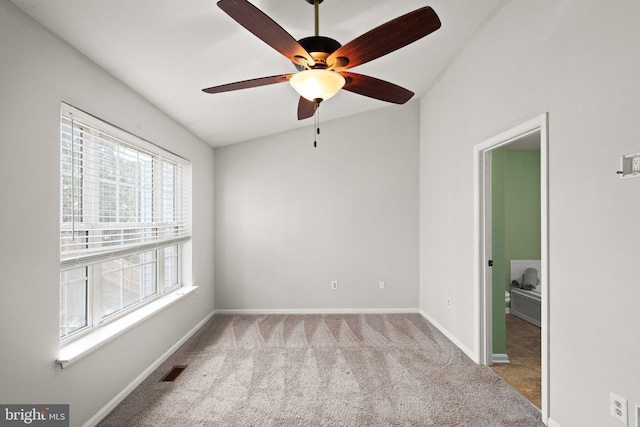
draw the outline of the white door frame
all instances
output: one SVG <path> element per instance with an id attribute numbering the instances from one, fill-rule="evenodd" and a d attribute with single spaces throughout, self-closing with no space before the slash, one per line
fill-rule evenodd
<path id="1" fill-rule="evenodd" d="M 549 416 L 549 266 L 548 193 L 548 112 L 486 140 L 474 146 L 474 228 L 475 240 L 474 244 L 475 260 L 474 272 L 475 282 L 476 337 L 475 348 L 477 363 L 487 366 L 492 362 L 491 311 L 491 277 L 488 265 L 491 254 L 491 241 L 489 232 L 491 226 L 490 201 L 488 196 L 490 192 L 490 152 L 534 132 L 540 132 L 541 222 L 541 269 L 540 276 L 542 288 L 541 316 L 542 384 L 542 421 L 547 424 Z"/>

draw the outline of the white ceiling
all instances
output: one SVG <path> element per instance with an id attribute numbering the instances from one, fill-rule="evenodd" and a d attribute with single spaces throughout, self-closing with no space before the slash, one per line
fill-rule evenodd
<path id="1" fill-rule="evenodd" d="M 296 116 L 298 96 L 287 83 L 213 95 L 203 93 L 200 89 L 241 80 L 292 72 L 296 70 L 287 59 L 247 31 L 217 7 L 214 0 L 12 0 L 16 5 L 212 146 L 220 146 L 311 125 L 314 119 L 298 121 Z M 395 83 L 415 92 L 417 98 L 425 93 L 453 59 L 505 0 L 405 0 L 398 2 L 383 0 L 326 0 L 320 6 L 320 33 L 345 44 L 363 33 L 396 17 L 426 5 L 434 9 L 442 21 L 442 27 L 427 37 L 388 55 L 353 69 L 357 73 L 365 74 Z M 251 0 L 252 3 L 278 23 L 297 39 L 314 35 L 313 6 L 303 0 Z M 328 120 L 383 107 L 390 104 L 342 91 L 322 105 L 322 120 Z"/>

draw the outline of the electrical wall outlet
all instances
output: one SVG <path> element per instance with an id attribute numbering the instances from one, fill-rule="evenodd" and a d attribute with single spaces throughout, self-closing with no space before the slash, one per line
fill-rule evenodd
<path id="1" fill-rule="evenodd" d="M 334 290 L 338 290 L 338 282 L 336 281 L 331 281 L 331 289 Z"/>
<path id="2" fill-rule="evenodd" d="M 611 392 L 610 395 L 610 404 L 611 416 L 617 419 L 626 426 L 628 426 L 628 404 L 627 400 Z"/>
<path id="3" fill-rule="evenodd" d="M 452 308 L 452 302 L 450 297 L 448 298 L 447 299 L 447 308 L 450 309 Z"/>
<path id="4" fill-rule="evenodd" d="M 198 303 L 199 301 L 199 293 L 197 290 L 195 293 L 195 302 Z"/>
<path id="5" fill-rule="evenodd" d="M 640 152 L 635 152 L 622 156 L 621 161 L 621 170 L 617 172 L 622 178 L 629 177 L 640 177 Z"/>
<path id="6" fill-rule="evenodd" d="M 385 288 L 385 281 L 380 281 L 379 284 L 379 289 L 384 290 Z"/>

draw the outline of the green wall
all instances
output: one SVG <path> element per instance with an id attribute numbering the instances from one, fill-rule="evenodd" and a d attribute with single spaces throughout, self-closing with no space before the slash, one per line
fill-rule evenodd
<path id="1" fill-rule="evenodd" d="M 541 235 L 540 172 L 540 152 L 536 150 L 506 150 L 505 185 L 505 224 L 506 234 L 505 251 L 507 260 L 516 259 L 541 259 Z"/>
<path id="2" fill-rule="evenodd" d="M 540 152 L 536 150 L 508 150 L 501 148 L 492 151 L 492 258 L 494 262 L 492 270 L 492 316 L 493 354 L 506 354 L 506 329 L 504 307 L 504 291 L 509 288 L 509 265 L 511 259 L 540 259 L 541 236 L 540 197 Z"/>

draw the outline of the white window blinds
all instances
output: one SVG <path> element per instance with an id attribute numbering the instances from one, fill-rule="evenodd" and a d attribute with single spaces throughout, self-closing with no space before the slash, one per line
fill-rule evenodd
<path id="1" fill-rule="evenodd" d="M 60 231 L 61 265 L 63 269 L 76 267 L 186 241 L 190 237 L 191 197 L 190 166 L 189 162 L 152 144 L 70 106 L 63 104 L 61 111 L 61 174 Z"/>

